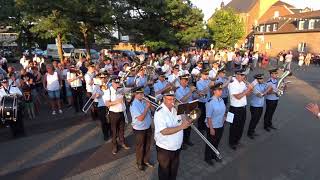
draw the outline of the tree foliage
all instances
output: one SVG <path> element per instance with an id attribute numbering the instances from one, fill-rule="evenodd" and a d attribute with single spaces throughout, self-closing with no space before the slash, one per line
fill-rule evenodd
<path id="1" fill-rule="evenodd" d="M 6 24 L 18 24 L 14 29 L 23 32 L 27 32 L 28 36 L 33 38 L 26 38 L 31 41 L 37 38 L 47 39 L 51 41 L 59 36 L 61 41 L 68 41 L 77 39 L 81 39 L 84 46 L 88 50 L 95 39 L 112 39 L 112 35 L 115 31 L 119 31 L 123 35 L 129 35 L 131 42 L 143 44 L 152 49 L 166 48 L 177 49 L 180 47 L 188 46 L 194 41 L 208 36 L 208 32 L 204 29 L 203 14 L 199 9 L 193 6 L 190 0 L 111 0 L 56 0 L 52 1 L 42 0 L 0 0 L 4 2 L 0 4 L 1 11 L 0 20 Z"/>
<path id="2" fill-rule="evenodd" d="M 138 43 L 143 43 L 148 47 L 154 50 L 160 48 L 171 48 L 176 49 L 179 47 L 188 46 L 193 41 L 207 36 L 206 30 L 204 29 L 203 16 L 202 12 L 191 4 L 190 0 L 161 0 L 157 1 L 139 0 L 123 0 L 120 4 L 118 3 L 114 3 L 115 11 L 121 13 L 117 17 L 117 21 L 125 34 L 134 35 Z"/>
<path id="3" fill-rule="evenodd" d="M 243 37 L 245 32 L 244 29 L 244 24 L 241 20 L 241 18 L 237 15 L 235 13 L 232 9 L 228 8 L 227 9 L 223 9 L 217 10 L 209 20 L 208 23 L 208 27 L 211 33 L 211 37 L 213 41 L 216 48 L 223 48 L 234 47 L 235 44 Z"/>

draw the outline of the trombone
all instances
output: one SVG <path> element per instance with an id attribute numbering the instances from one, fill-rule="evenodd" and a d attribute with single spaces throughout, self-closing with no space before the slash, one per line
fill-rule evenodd
<path id="1" fill-rule="evenodd" d="M 207 139 L 194 125 L 193 122 L 200 117 L 201 113 L 201 110 L 198 108 L 196 108 L 191 111 L 190 112 L 190 113 L 186 116 L 190 118 L 192 122 L 190 126 L 200 137 L 214 152 L 216 154 L 217 158 L 222 159 L 222 157 L 220 153 Z M 159 107 L 159 104 L 157 104 L 151 101 L 155 108 Z M 176 99 L 179 103 L 183 103 L 181 101 L 176 98 Z M 149 99 L 145 98 L 146 99 L 149 101 L 150 101 Z"/>
<path id="2" fill-rule="evenodd" d="M 87 101 L 83 107 L 82 110 L 84 113 L 87 113 L 89 109 L 90 109 L 94 102 L 95 97 L 94 99 L 94 97 L 95 93 L 92 93 L 92 95 Z"/>

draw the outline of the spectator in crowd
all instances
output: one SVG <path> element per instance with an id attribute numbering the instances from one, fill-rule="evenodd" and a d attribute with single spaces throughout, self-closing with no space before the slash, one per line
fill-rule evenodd
<path id="1" fill-rule="evenodd" d="M 47 72 L 44 76 L 43 81 L 43 86 L 48 93 L 48 94 L 50 101 L 52 111 L 52 115 L 56 115 L 56 111 L 60 111 L 59 112 L 61 115 L 63 112 L 61 107 L 60 96 L 60 90 L 62 83 L 60 78 L 57 72 L 55 72 L 52 65 L 51 64 L 47 64 L 46 67 Z"/>

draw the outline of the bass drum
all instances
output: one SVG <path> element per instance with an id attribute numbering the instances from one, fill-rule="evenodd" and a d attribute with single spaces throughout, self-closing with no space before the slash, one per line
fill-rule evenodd
<path id="1" fill-rule="evenodd" d="M 3 96 L 0 102 L 0 117 L 3 123 L 5 123 L 7 121 L 15 121 L 17 120 L 18 108 L 18 100 L 16 96 Z"/>

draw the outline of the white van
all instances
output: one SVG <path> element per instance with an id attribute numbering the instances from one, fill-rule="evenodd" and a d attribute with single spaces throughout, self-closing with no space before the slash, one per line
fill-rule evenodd
<path id="1" fill-rule="evenodd" d="M 47 57 L 50 59 L 59 59 L 58 49 L 56 44 L 48 44 L 47 47 Z M 71 44 L 63 44 L 62 46 L 63 52 L 63 56 L 68 57 L 70 57 L 71 53 L 71 50 L 75 49 L 73 48 L 75 47 Z"/>
<path id="2" fill-rule="evenodd" d="M 74 63 L 78 62 L 81 57 L 82 57 L 86 58 L 87 54 L 86 53 L 86 49 L 73 49 L 71 52 L 70 58 L 73 63 Z M 90 49 L 91 61 L 91 62 L 96 63 L 98 63 L 100 57 L 100 53 L 93 49 Z"/>

